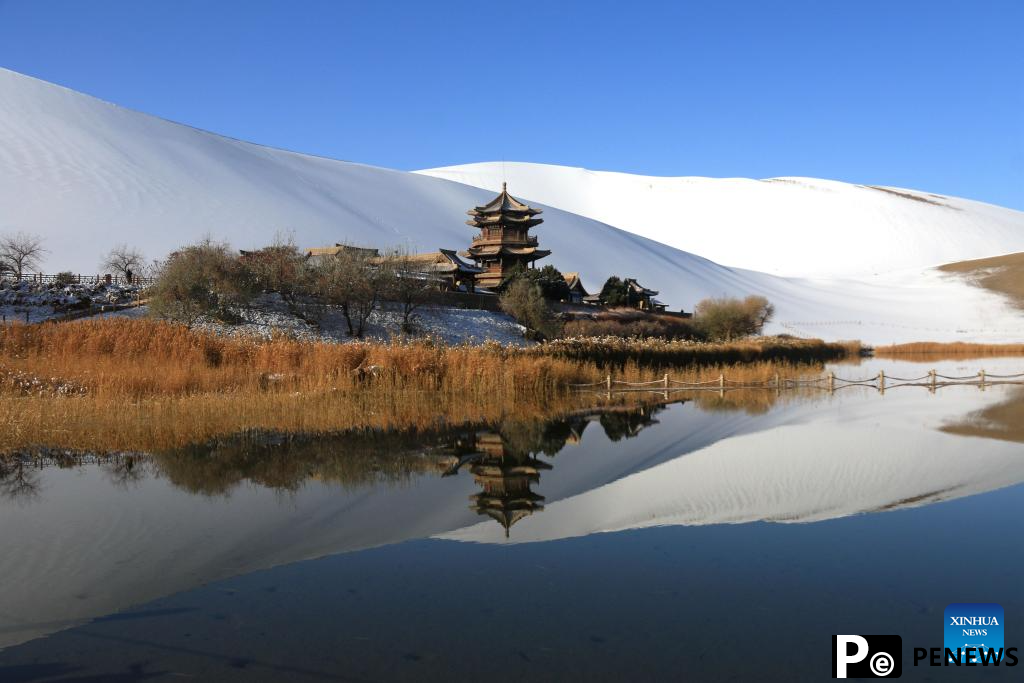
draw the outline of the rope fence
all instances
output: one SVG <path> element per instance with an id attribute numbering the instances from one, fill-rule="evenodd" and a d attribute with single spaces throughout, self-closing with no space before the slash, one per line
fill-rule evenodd
<path id="1" fill-rule="evenodd" d="M 962 376 L 946 376 L 931 370 L 928 374 L 912 378 L 889 376 L 882 371 L 876 376 L 858 379 L 837 377 L 832 371 L 816 378 L 784 378 L 777 374 L 772 379 L 759 382 L 727 379 L 723 373 L 716 379 L 697 382 L 673 379 L 667 373 L 660 379 L 641 382 L 632 382 L 614 379 L 610 373 L 602 381 L 568 385 L 575 389 L 602 388 L 609 392 L 664 390 L 711 390 L 722 391 L 736 389 L 776 389 L 815 388 L 830 392 L 849 387 L 863 387 L 874 388 L 883 393 L 888 389 L 909 386 L 925 387 L 934 390 L 941 387 L 954 386 L 977 386 L 982 388 L 993 385 L 1012 384 L 1024 384 L 1024 373 L 1012 374 L 990 374 L 981 369 L 977 374 Z"/>

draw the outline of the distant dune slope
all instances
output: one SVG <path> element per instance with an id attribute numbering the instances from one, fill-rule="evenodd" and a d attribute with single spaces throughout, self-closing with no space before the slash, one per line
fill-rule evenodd
<path id="1" fill-rule="evenodd" d="M 44 235 L 49 251 L 44 269 L 95 272 L 104 252 L 119 241 L 142 248 L 149 257 L 162 257 L 178 246 L 208 235 L 244 249 L 269 243 L 278 231 L 291 231 L 302 246 L 347 242 L 375 246 L 405 245 L 413 249 L 460 248 L 468 246 L 473 231 L 463 223 L 466 209 L 491 199 L 492 192 L 448 180 L 288 152 L 228 138 L 130 110 L 42 81 L 0 68 L 0 232 L 23 230 Z M 777 305 L 776 322 L 768 331 L 889 343 L 918 340 L 1015 340 L 1024 338 L 1024 320 L 998 296 L 936 273 L 916 271 L 871 281 L 790 279 L 729 267 L 585 217 L 544 205 L 524 179 L 522 188 L 512 181 L 510 191 L 544 207 L 545 223 L 535 230 L 544 247 L 554 252 L 546 261 L 565 271 L 580 271 L 585 286 L 595 291 L 609 274 L 638 277 L 674 309 L 690 310 L 703 297 L 760 293 Z M 872 196 L 930 209 L 935 206 L 871 190 Z M 773 266 L 775 254 L 766 251 L 761 261 Z M 744 238 L 728 237 L 742 254 Z"/>
<path id="2" fill-rule="evenodd" d="M 491 162 L 424 170 L 420 173 L 494 190 L 505 180 L 525 196 L 729 265 L 789 276 L 826 277 L 871 275 L 910 268 L 925 268 L 960 260 L 1024 251 L 1024 212 L 963 199 L 910 190 L 859 185 L 809 178 L 779 178 L 756 180 L 742 178 L 652 177 L 531 163 Z"/>
<path id="3" fill-rule="evenodd" d="M 1019 308 L 1024 308 L 1024 253 L 1017 253 L 1008 255 L 953 263 L 942 266 L 940 271 L 959 274 L 974 284 L 1010 297 Z"/>

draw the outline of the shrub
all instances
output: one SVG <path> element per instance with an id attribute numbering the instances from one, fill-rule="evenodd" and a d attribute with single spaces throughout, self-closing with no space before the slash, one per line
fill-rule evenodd
<path id="1" fill-rule="evenodd" d="M 542 268 L 536 269 L 525 268 L 517 264 L 499 287 L 499 292 L 505 292 L 517 281 L 526 281 L 538 287 L 544 299 L 551 301 L 564 301 L 569 299 L 570 291 L 562 273 L 553 266 L 547 265 Z"/>
<path id="2" fill-rule="evenodd" d="M 232 307 L 248 303 L 253 293 L 251 277 L 239 259 L 233 256 L 227 245 L 206 240 L 198 244 L 187 246 L 170 255 L 158 274 L 157 279 L 150 291 L 150 310 L 156 316 L 175 320 L 190 326 L 206 315 L 228 321 L 233 318 Z"/>
<path id="3" fill-rule="evenodd" d="M 58 273 L 55 277 L 55 285 L 60 288 L 63 288 L 71 285 L 76 284 L 77 279 L 76 275 L 69 271 L 65 271 Z"/>
<path id="4" fill-rule="evenodd" d="M 692 340 L 702 338 L 702 332 L 691 320 L 647 313 L 633 309 L 618 310 L 612 315 L 602 315 L 576 318 L 565 323 L 563 333 L 566 337 L 604 337 L 609 336 L 644 339 L 655 338 L 671 340 Z"/>
<path id="5" fill-rule="evenodd" d="M 548 305 L 543 294 L 540 286 L 526 279 L 520 279 L 512 281 L 501 296 L 500 303 L 502 310 L 513 317 L 528 330 L 529 336 L 535 338 L 544 339 L 557 337 L 561 332 L 562 325 Z"/>
<path id="6" fill-rule="evenodd" d="M 774 314 L 774 306 L 763 296 L 749 296 L 742 300 L 728 297 L 701 300 L 696 306 L 695 313 L 696 321 L 706 336 L 711 339 L 728 341 L 743 337 L 760 334 L 764 326 Z"/>

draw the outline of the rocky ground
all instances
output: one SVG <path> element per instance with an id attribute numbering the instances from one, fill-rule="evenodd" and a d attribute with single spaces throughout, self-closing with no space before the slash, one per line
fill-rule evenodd
<path id="1" fill-rule="evenodd" d="M 27 281 L 18 281 L 5 277 L 0 279 L 0 314 L 6 320 L 38 322 L 69 313 L 94 309 L 98 310 L 105 306 L 124 305 L 137 299 L 139 291 L 138 287 L 99 283 L 62 285 L 55 283 L 39 283 Z"/>

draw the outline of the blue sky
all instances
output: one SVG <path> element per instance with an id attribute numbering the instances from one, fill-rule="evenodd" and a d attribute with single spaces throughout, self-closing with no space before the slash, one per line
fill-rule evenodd
<path id="1" fill-rule="evenodd" d="M 1024 210 L 1024 6 L 1019 0 L 930 1 L 628 2 L 475 2 L 112 0 L 0 0 L 0 65 L 136 109 L 234 137 L 314 154 L 403 169 L 490 160 L 521 160 L 659 175 L 750 176 L 802 175 L 907 187 L 970 197 Z"/>

